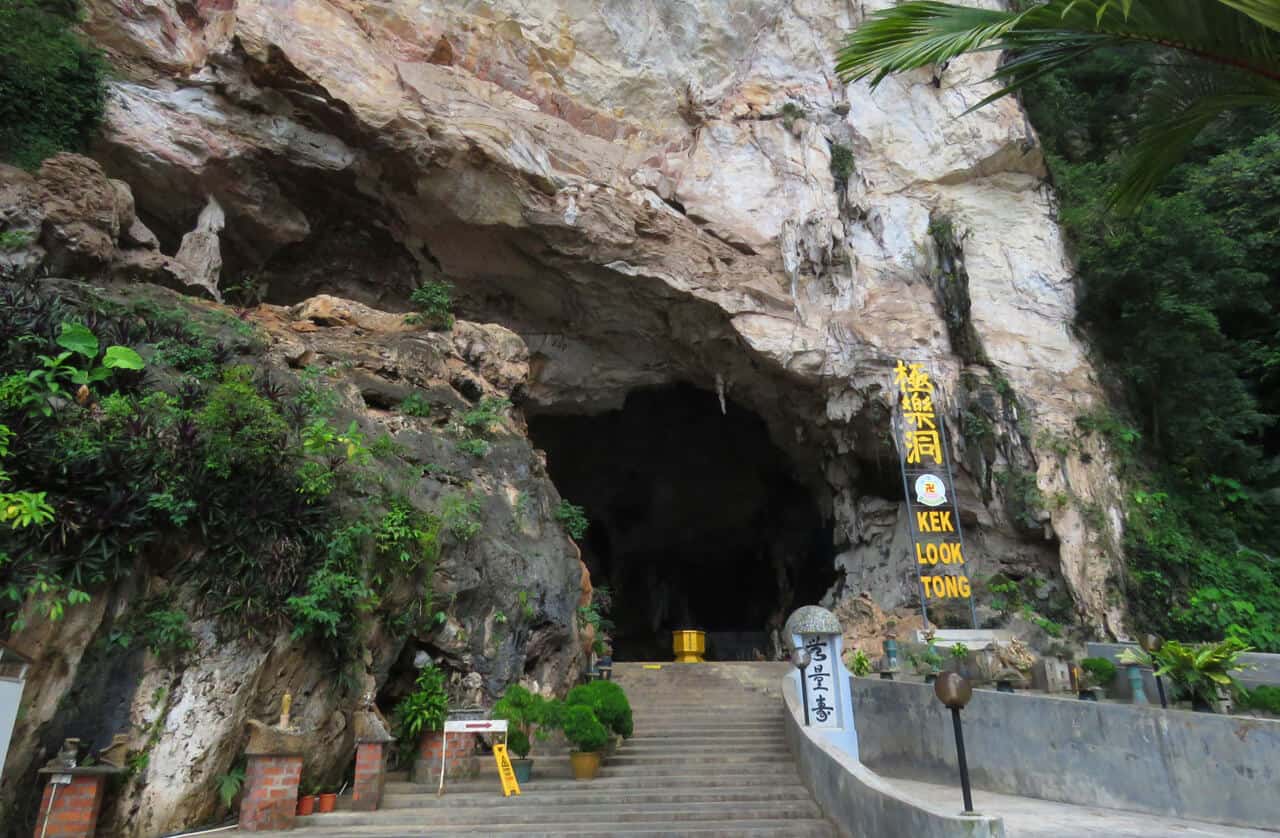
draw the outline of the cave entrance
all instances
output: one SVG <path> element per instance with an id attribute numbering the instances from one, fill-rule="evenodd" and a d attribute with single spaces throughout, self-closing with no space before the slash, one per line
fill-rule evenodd
<path id="1" fill-rule="evenodd" d="M 818 601 L 835 580 L 831 525 L 813 494 L 798 480 L 787 456 L 772 443 L 762 418 L 728 400 L 723 413 L 717 395 L 686 385 L 632 391 L 621 410 L 589 415 L 531 414 L 528 428 L 536 446 L 546 451 L 550 476 L 563 497 L 584 507 L 590 526 L 580 546 L 595 585 L 607 585 L 613 593 L 614 657 L 620 660 L 670 660 L 672 629 L 697 628 L 708 632 L 708 658 L 740 661 L 774 653 L 773 638 L 793 608 Z"/>

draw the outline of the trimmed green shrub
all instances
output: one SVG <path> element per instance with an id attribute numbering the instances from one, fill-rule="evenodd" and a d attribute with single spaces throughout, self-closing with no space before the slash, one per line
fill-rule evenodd
<path id="1" fill-rule="evenodd" d="M 570 691 L 566 699 L 567 706 L 585 706 L 590 707 L 597 719 L 611 731 L 624 737 L 630 737 L 633 732 L 633 716 L 631 707 L 623 689 L 613 681 L 597 680 L 586 684 L 577 686 Z"/>
<path id="2" fill-rule="evenodd" d="M 1107 658 L 1084 658 L 1079 665 L 1092 676 L 1096 685 L 1106 687 L 1113 683 L 1118 668 Z"/>
<path id="3" fill-rule="evenodd" d="M 561 715 L 560 726 L 566 737 L 579 752 L 597 752 L 602 750 L 608 742 L 609 734 L 589 707 L 581 704 L 566 705 Z"/>

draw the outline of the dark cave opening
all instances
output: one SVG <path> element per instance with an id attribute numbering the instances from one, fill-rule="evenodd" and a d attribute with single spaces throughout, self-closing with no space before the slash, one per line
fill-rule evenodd
<path id="1" fill-rule="evenodd" d="M 796 475 L 788 457 L 771 441 L 763 419 L 728 400 L 723 413 L 717 395 L 686 385 L 632 391 L 621 410 L 591 415 L 534 414 L 528 420 L 534 445 L 546 451 L 549 473 L 563 497 L 584 507 L 591 525 L 580 546 L 595 585 L 607 585 L 613 593 L 614 657 L 621 660 L 670 660 L 672 629 L 699 628 L 708 632 L 708 656 L 713 659 L 748 659 L 771 654 L 771 637 L 794 608 L 818 601 L 835 581 L 831 524 L 815 497 Z"/>

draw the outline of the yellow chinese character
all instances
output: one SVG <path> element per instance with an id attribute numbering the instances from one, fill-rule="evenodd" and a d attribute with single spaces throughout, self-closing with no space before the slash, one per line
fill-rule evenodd
<path id="1" fill-rule="evenodd" d="M 903 414 L 905 422 L 910 426 L 917 428 L 936 429 L 935 416 L 932 412 L 907 412 Z"/>
<path id="2" fill-rule="evenodd" d="M 921 463 L 923 457 L 930 457 L 935 464 L 942 464 L 942 457 L 941 442 L 937 430 L 916 430 L 905 433 L 905 440 L 907 447 L 907 463 Z"/>
<path id="3" fill-rule="evenodd" d="M 899 359 L 895 368 L 895 383 L 902 392 L 917 392 L 932 393 L 932 385 L 928 373 L 922 370 L 919 363 L 906 364 Z"/>

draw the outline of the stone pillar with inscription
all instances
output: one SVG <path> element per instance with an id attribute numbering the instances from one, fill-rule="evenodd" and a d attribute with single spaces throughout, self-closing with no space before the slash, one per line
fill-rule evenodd
<path id="1" fill-rule="evenodd" d="M 807 654 L 807 664 L 791 675 L 799 682 L 805 717 L 802 722 L 812 729 L 820 729 L 829 734 L 829 739 L 854 756 L 858 753 L 850 683 L 850 674 L 842 659 L 842 630 L 838 619 L 827 609 L 810 605 L 796 610 L 786 621 L 784 632 L 793 648 L 802 648 Z"/>

